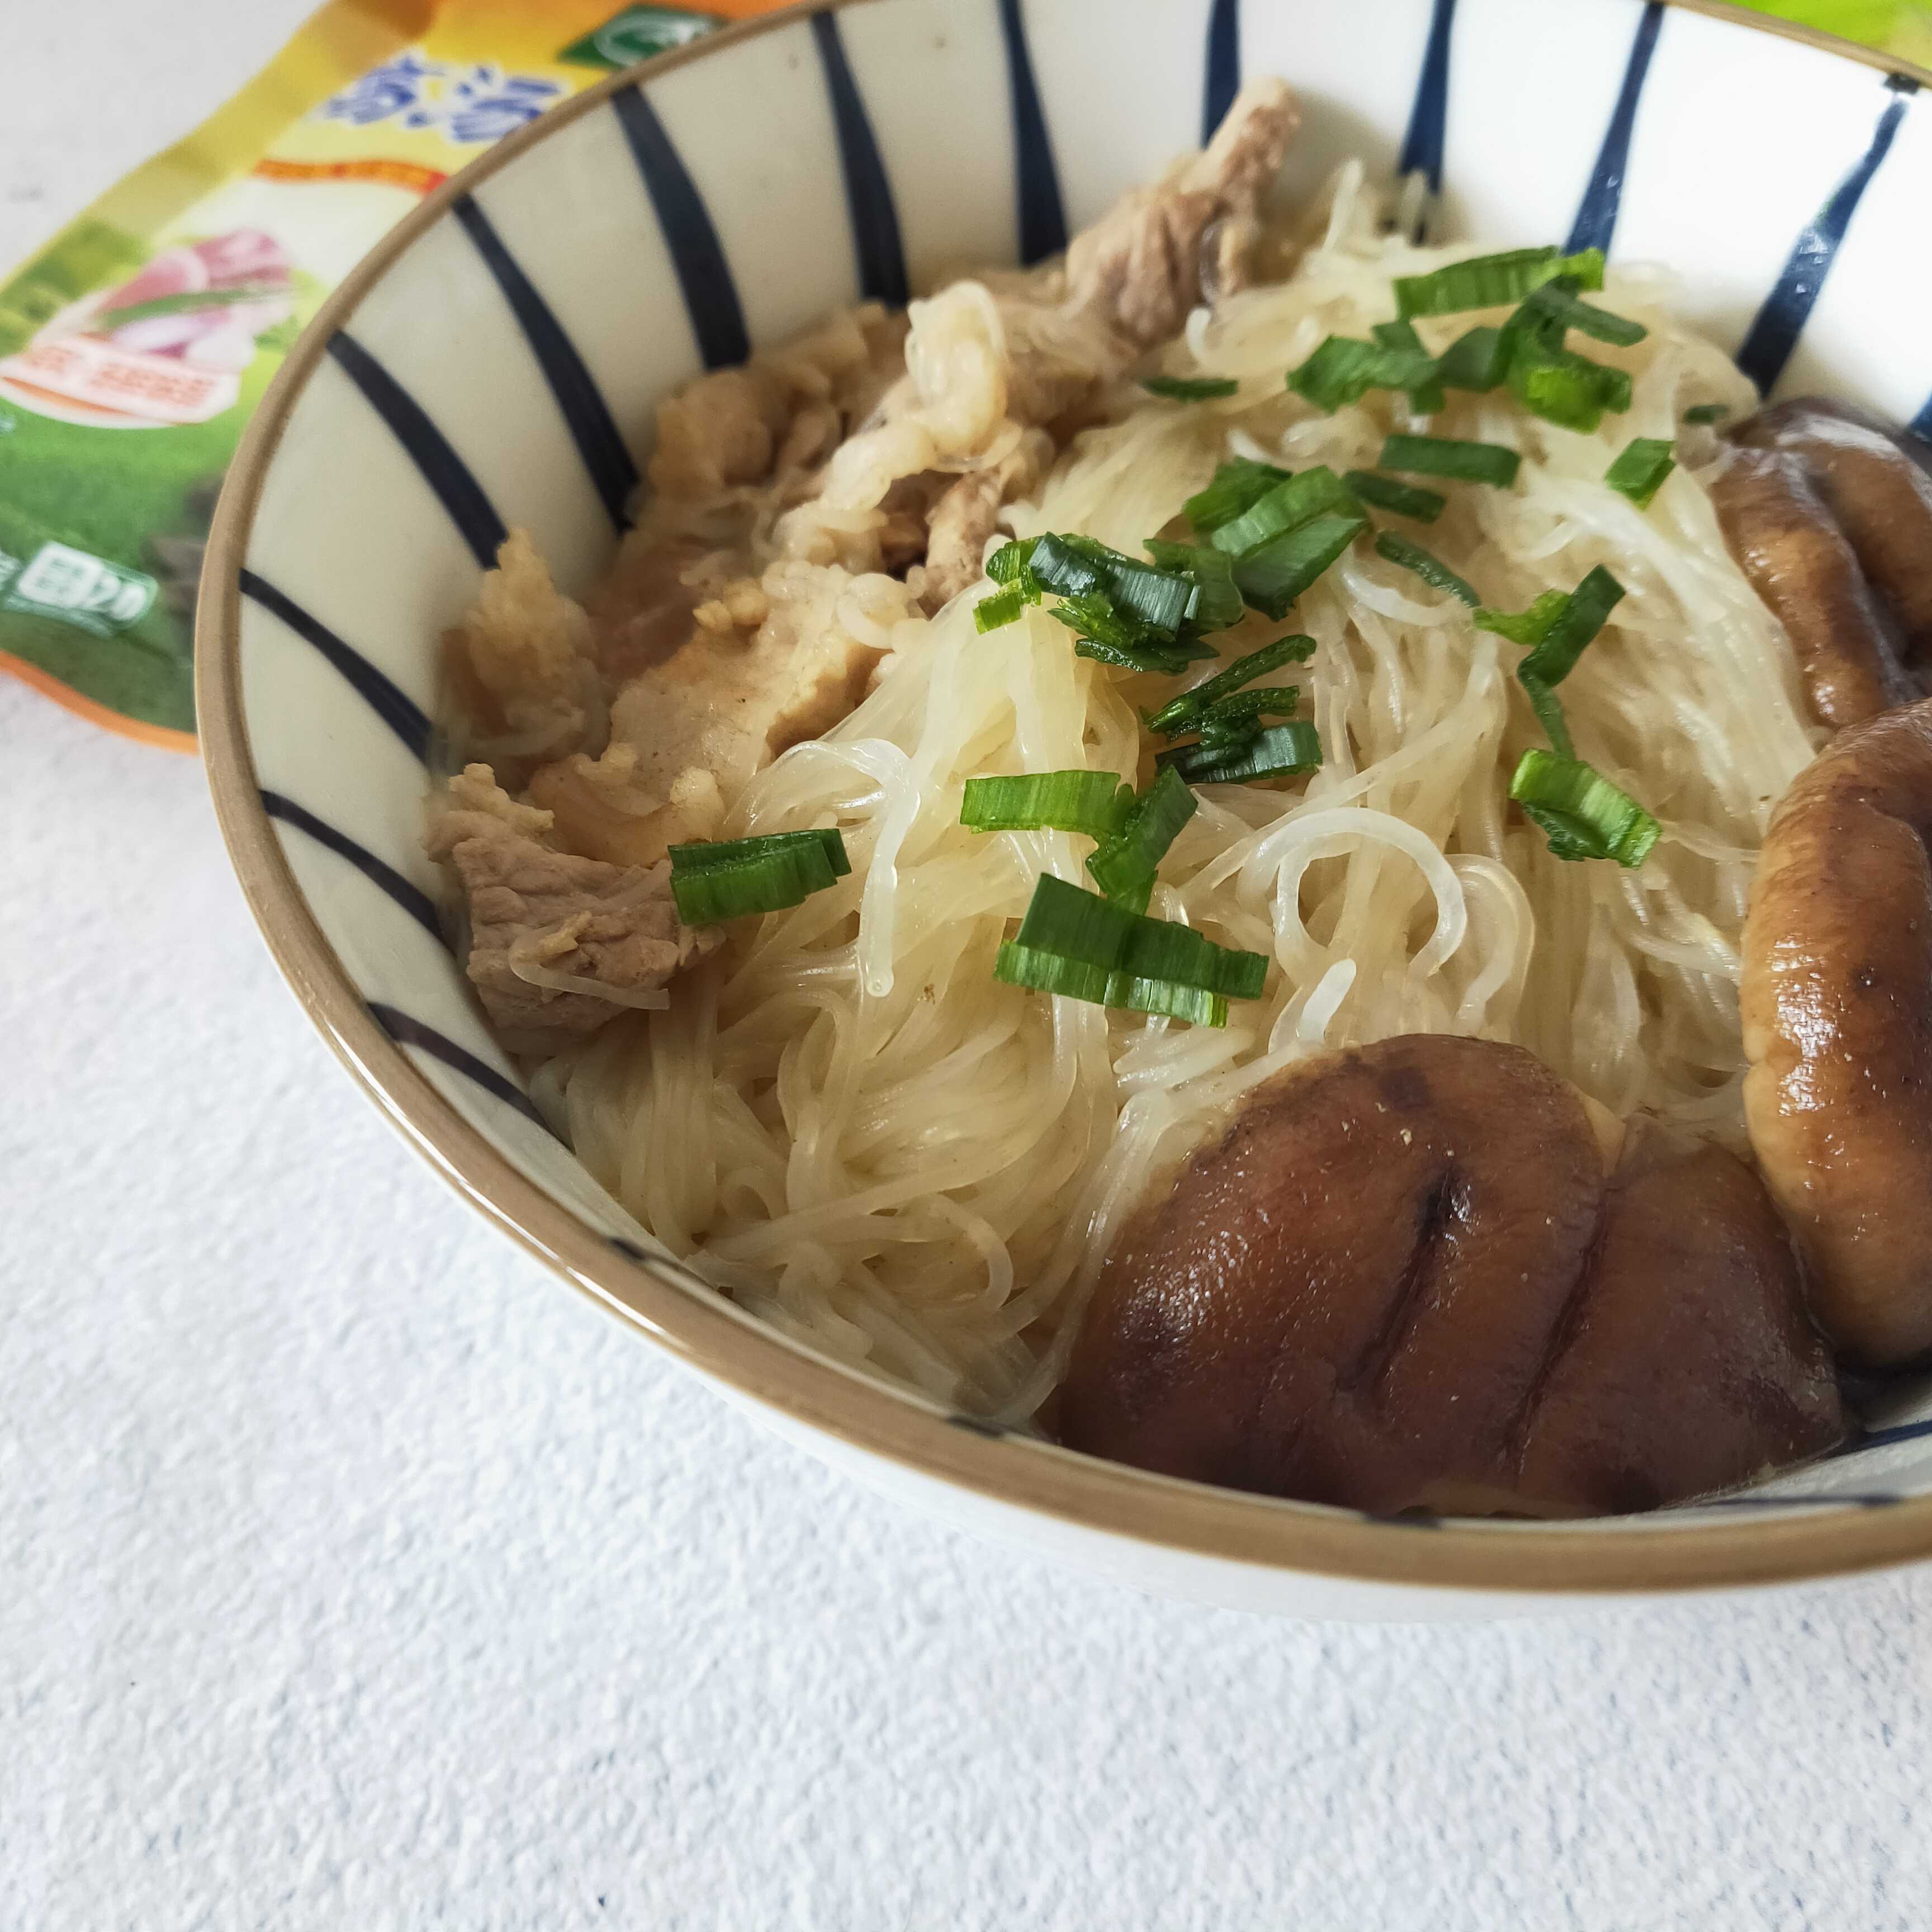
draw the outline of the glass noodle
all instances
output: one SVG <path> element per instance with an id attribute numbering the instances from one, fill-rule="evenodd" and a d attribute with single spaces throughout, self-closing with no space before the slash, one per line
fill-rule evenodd
<path id="1" fill-rule="evenodd" d="M 974 1411 L 1016 1420 L 1035 1412 L 1059 1378 L 1085 1292 L 1124 1217 L 1250 1088 L 1322 1049 L 1419 1029 L 1520 1042 L 1616 1114 L 1642 1108 L 1740 1141 L 1737 935 L 1768 810 L 1812 750 L 1784 639 L 1726 555 L 1696 468 L 1716 446 L 1679 420 L 1693 401 L 1751 406 L 1750 388 L 1719 350 L 1673 320 L 1661 274 L 1615 269 L 1598 302 L 1651 328 L 1640 347 L 1596 350 L 1634 375 L 1634 407 L 1583 436 L 1532 418 L 1506 397 L 1451 392 L 1447 411 L 1425 422 L 1386 392 L 1324 417 L 1283 390 L 1282 376 L 1330 332 L 1359 337 L 1394 314 L 1390 280 L 1477 251 L 1415 248 L 1388 232 L 1389 210 L 1352 164 L 1340 172 L 1292 278 L 1229 298 L 1156 358 L 1163 376 L 1239 379 L 1235 397 L 1192 403 L 1137 398 L 1123 419 L 1079 439 L 1035 501 L 1008 511 L 1015 533 L 1082 530 L 1136 555 L 1228 456 L 1366 470 L 1391 429 L 1478 439 L 1522 452 L 1514 490 L 1447 483 L 1448 508 L 1426 532 L 1391 518 L 1498 607 L 1516 610 L 1604 565 L 1629 591 L 1562 691 L 1578 753 L 1657 814 L 1663 837 L 1640 870 L 1558 861 L 1505 802 L 1510 768 L 1542 736 L 1514 675 L 1521 647 L 1472 627 L 1467 609 L 1359 543 L 1276 626 L 1254 617 L 1220 640 L 1225 659 L 1291 628 L 1318 640 L 1312 662 L 1288 668 L 1320 731 L 1326 763 L 1304 784 L 1210 787 L 1166 858 L 1150 910 L 1276 962 L 1263 999 L 1234 1004 L 1225 1030 L 1112 1012 L 997 983 L 994 956 L 1042 870 L 1079 884 L 1091 841 L 1058 832 L 973 833 L 957 823 L 969 777 L 1084 766 L 1148 779 L 1153 751 L 1138 718 L 1180 687 L 1077 658 L 1067 630 L 1034 608 L 1010 626 L 979 635 L 968 594 L 934 618 L 899 620 L 873 694 L 824 738 L 788 752 L 752 782 L 721 836 L 839 825 L 854 871 L 794 909 L 740 928 L 735 944 L 677 981 L 665 1010 L 624 1017 L 544 1068 L 538 1089 L 591 1172 L 691 1266 L 788 1333 Z M 1602 479 L 1634 436 L 1678 439 L 1679 466 L 1643 513 Z M 982 340 L 992 307 L 968 284 L 915 308 L 915 351 L 941 356 L 952 321 Z M 1420 318 L 1432 352 L 1481 317 Z"/>

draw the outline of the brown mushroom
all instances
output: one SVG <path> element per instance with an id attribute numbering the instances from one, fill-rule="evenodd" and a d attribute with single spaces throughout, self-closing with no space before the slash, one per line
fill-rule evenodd
<path id="1" fill-rule="evenodd" d="M 1779 450 L 1744 448 L 1734 451 L 1712 484 L 1712 500 L 1728 547 L 1758 593 L 1788 632 L 1814 714 L 1824 724 L 1840 729 L 1910 700 L 1916 694 L 1900 663 L 1900 641 L 1894 622 L 1874 594 L 1852 548 L 1798 458 Z"/>
<path id="2" fill-rule="evenodd" d="M 1106 1262 L 1061 1390 L 1060 1436 L 1070 1446 L 1162 1472 L 1244 1489 L 1392 1513 L 1412 1507 L 1574 1514 L 1643 1507 L 1728 1486 L 1826 1448 L 1844 1432 L 1838 1394 L 1823 1344 L 1807 1322 L 1792 1248 L 1750 1171 L 1720 1150 L 1640 1132 L 1617 1167 L 1581 1096 L 1528 1052 L 1516 1047 L 1448 1036 L 1404 1036 L 1324 1058 L 1269 1082 L 1119 1242 Z"/>
<path id="3" fill-rule="evenodd" d="M 1868 582 L 1897 622 L 1905 662 L 1914 665 L 1932 652 L 1932 451 L 1917 437 L 1894 433 L 1878 420 L 1844 404 L 1820 397 L 1794 398 L 1760 410 L 1731 432 L 1733 440 L 1749 448 L 1780 452 L 1798 459 L 1849 542 Z"/>
<path id="4" fill-rule="evenodd" d="M 1932 1348 L 1932 700 L 1882 716 L 1837 739 L 1795 782 L 1778 808 L 1761 850 L 1744 938 L 1741 1007 L 1748 1070 L 1744 1090 L 1747 1126 L 1765 1179 L 1792 1226 L 1813 1272 L 1812 1302 L 1822 1327 L 1850 1357 L 1871 1366 L 1896 1364 Z"/>

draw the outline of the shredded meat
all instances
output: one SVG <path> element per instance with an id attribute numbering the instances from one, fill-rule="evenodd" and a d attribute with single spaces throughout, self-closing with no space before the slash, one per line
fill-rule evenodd
<path id="1" fill-rule="evenodd" d="M 452 862 L 465 892 L 472 933 L 467 970 L 493 1022 L 515 1051 L 547 1052 L 602 1025 L 621 1007 L 662 988 L 675 973 L 716 945 L 718 935 L 682 926 L 670 891 L 668 862 L 647 868 L 617 866 L 551 848 L 539 842 L 550 825 L 549 814 L 517 804 L 495 786 L 486 767 L 470 766 L 451 786 L 448 804 L 436 821 L 429 843 L 431 853 Z M 533 982 L 542 976 L 564 976 L 586 983 L 583 991 Z"/>
<path id="2" fill-rule="evenodd" d="M 995 466 L 968 472 L 946 490 L 931 514 L 922 598 L 928 610 L 936 610 L 980 577 L 986 544 L 997 531 L 999 512 L 1006 502 L 1030 495 L 1037 489 L 1054 453 L 1052 440 L 1042 430 L 1030 430 L 1014 452 Z"/>

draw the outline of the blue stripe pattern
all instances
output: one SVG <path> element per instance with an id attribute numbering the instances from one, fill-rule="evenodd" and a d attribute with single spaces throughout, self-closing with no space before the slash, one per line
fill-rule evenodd
<path id="1" fill-rule="evenodd" d="M 427 758 L 431 727 L 427 716 L 403 691 L 359 652 L 250 569 L 243 568 L 238 574 L 241 592 L 308 641 L 364 699 L 418 760 Z"/>
<path id="2" fill-rule="evenodd" d="M 747 359 L 751 347 L 741 304 L 727 257 L 703 199 L 639 85 L 634 85 L 614 94 L 610 100 L 639 170 L 671 256 L 700 355 L 707 368 L 736 366 Z"/>
<path id="3" fill-rule="evenodd" d="M 1844 178 L 1814 221 L 1802 232 L 1776 284 L 1759 310 L 1736 358 L 1740 368 L 1763 395 L 1769 395 L 1793 351 L 1846 232 L 1861 197 L 1888 152 L 1907 106 L 1904 98 L 1894 98 L 1883 111 L 1867 151 Z"/>
<path id="4" fill-rule="evenodd" d="M 470 1079 L 472 1082 L 542 1127 L 546 1125 L 529 1097 L 496 1070 L 435 1028 L 390 1005 L 370 1001 L 368 1010 L 379 1024 L 398 1045 L 414 1046 Z"/>
<path id="5" fill-rule="evenodd" d="M 422 926 L 441 944 L 444 940 L 434 903 L 425 892 L 359 844 L 280 794 L 262 788 L 259 795 L 268 815 L 294 827 L 346 860 L 369 878 Z"/>
<path id="6" fill-rule="evenodd" d="M 620 536 L 629 527 L 628 502 L 639 482 L 639 473 L 596 382 L 567 333 L 473 198 L 465 195 L 453 204 L 452 212 L 495 279 L 532 351 L 612 524 Z"/>
<path id="7" fill-rule="evenodd" d="M 1205 147 L 1219 128 L 1240 87 L 1240 78 L 1239 27 L 1239 0 L 1212 0 L 1204 58 L 1202 145 Z"/>
<path id="8" fill-rule="evenodd" d="M 1402 177 L 1419 170 L 1425 174 L 1431 194 L 1439 194 L 1442 184 L 1450 51 L 1456 0 L 1433 0 L 1432 19 L 1415 95 L 1398 165 L 1398 172 Z"/>
<path id="9" fill-rule="evenodd" d="M 1932 440 L 1932 398 L 1929 399 L 1908 426 L 1910 433 L 1922 440 Z"/>
<path id="10" fill-rule="evenodd" d="M 899 225 L 890 182 L 871 123 L 850 66 L 834 14 L 820 11 L 811 16 L 810 23 L 824 73 L 836 127 L 861 292 L 866 297 L 895 307 L 904 307 L 910 297 Z"/>
<path id="11" fill-rule="evenodd" d="M 1033 70 L 1019 0 L 997 0 L 1008 64 L 1017 188 L 1018 237 L 1021 263 L 1028 266 L 1066 248 L 1068 233 L 1055 162 Z"/>
<path id="12" fill-rule="evenodd" d="M 1664 0 L 1648 0 L 1636 28 L 1616 104 L 1565 248 L 1568 254 L 1592 248 L 1609 253 L 1618 218 L 1637 107 L 1664 16 Z"/>
<path id="13" fill-rule="evenodd" d="M 445 508 L 483 570 L 494 567 L 497 551 L 508 534 L 502 520 L 470 470 L 420 405 L 369 352 L 343 330 L 335 332 L 327 349 L 403 446 Z"/>

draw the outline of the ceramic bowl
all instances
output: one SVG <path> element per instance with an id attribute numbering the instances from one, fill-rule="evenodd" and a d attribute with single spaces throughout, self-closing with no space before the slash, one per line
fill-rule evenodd
<path id="1" fill-rule="evenodd" d="M 1557 1600 L 1769 1584 L 1932 1555 L 1932 1399 L 1918 1401 L 1832 1461 L 1715 1504 L 1584 1525 L 1392 1521 L 1165 1480 L 993 1430 L 811 1354 L 749 1318 L 654 1248 L 548 1132 L 485 1025 L 437 926 L 421 835 L 438 634 L 466 609 L 507 525 L 529 526 L 566 589 L 581 594 L 609 558 L 646 458 L 653 401 L 696 370 L 731 363 L 866 296 L 901 302 L 962 265 L 1035 260 L 1211 128 L 1244 74 L 1279 73 L 1305 104 L 1292 180 L 1307 190 L 1350 152 L 1380 171 L 1424 170 L 1438 189 L 1434 231 L 1510 246 L 1560 240 L 1669 264 L 1684 277 L 1690 311 L 1767 391 L 1826 388 L 1925 426 L 1932 420 L 1932 103 L 1877 58 L 1718 6 L 1624 0 L 856 0 L 756 20 L 608 81 L 501 145 L 430 198 L 348 278 L 308 332 L 257 414 L 231 475 L 208 555 L 198 640 L 200 718 L 214 793 L 234 863 L 272 952 L 316 1024 L 392 1123 L 470 1202 L 584 1292 L 799 1442 L 926 1510 L 1150 1589 L 1305 1615 L 1468 1616 Z"/>

